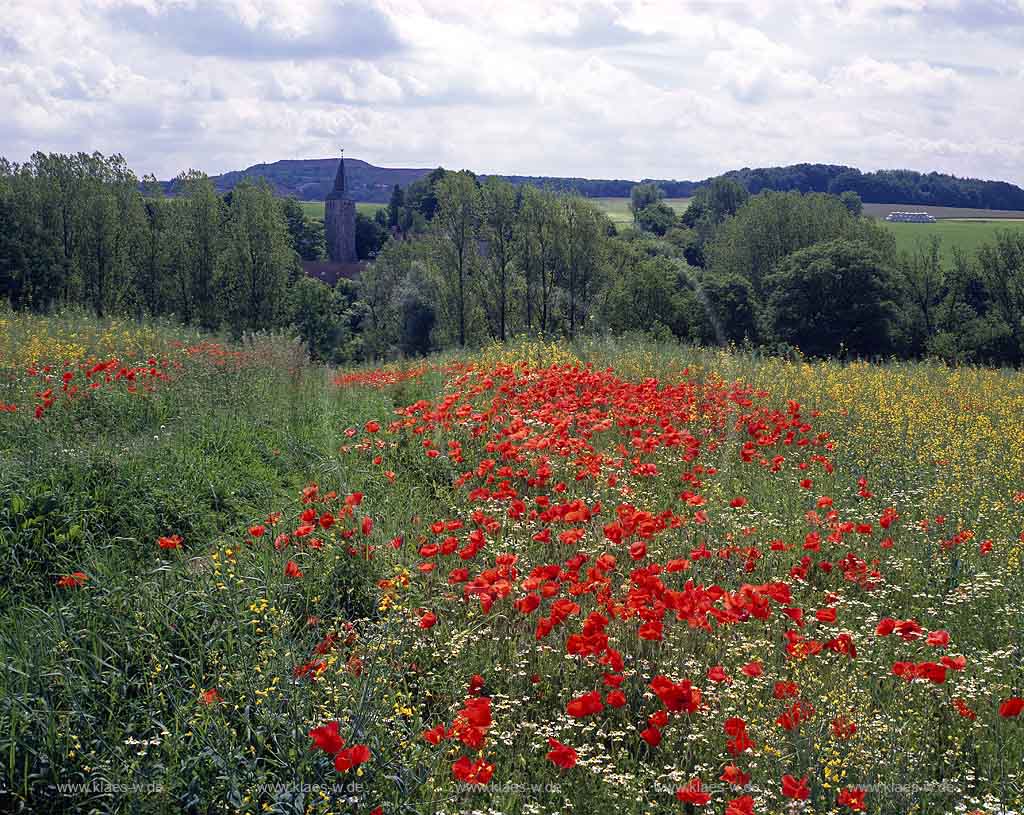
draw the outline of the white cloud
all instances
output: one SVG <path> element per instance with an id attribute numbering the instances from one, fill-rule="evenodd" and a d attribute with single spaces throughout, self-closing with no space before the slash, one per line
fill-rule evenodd
<path id="1" fill-rule="evenodd" d="M 216 173 L 278 158 L 325 157 L 344 143 L 348 154 L 384 165 L 470 167 L 479 171 L 614 177 L 699 178 L 734 167 L 810 161 L 945 171 L 1024 182 L 1016 111 L 1024 106 L 1024 0 L 480 0 L 7 0 L 0 36 L 0 152 L 19 161 L 36 149 L 123 152 L 137 172 L 169 176 L 190 166 Z"/>

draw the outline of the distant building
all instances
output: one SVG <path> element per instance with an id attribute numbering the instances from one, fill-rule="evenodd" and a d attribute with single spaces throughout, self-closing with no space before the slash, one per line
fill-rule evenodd
<path id="1" fill-rule="evenodd" d="M 931 223 L 936 222 L 936 218 L 926 212 L 911 212 L 895 211 L 887 215 L 885 221 L 896 222 Z"/>
<path id="2" fill-rule="evenodd" d="M 366 264 L 358 260 L 355 241 L 356 206 L 347 189 L 344 158 L 342 154 L 337 170 L 333 188 L 325 202 L 324 224 L 328 256 L 327 261 L 306 261 L 302 263 L 304 273 L 333 287 L 342 278 L 353 280 L 358 279 Z"/>
<path id="3" fill-rule="evenodd" d="M 333 189 L 325 201 L 325 234 L 329 259 L 336 263 L 355 263 L 358 259 L 356 252 L 355 236 L 356 206 L 349 194 L 346 187 L 344 158 L 343 153 L 337 170 Z"/>

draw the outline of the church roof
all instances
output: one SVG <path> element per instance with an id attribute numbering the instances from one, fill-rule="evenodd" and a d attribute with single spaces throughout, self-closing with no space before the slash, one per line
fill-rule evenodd
<path id="1" fill-rule="evenodd" d="M 333 188 L 328 197 L 331 198 L 349 198 L 346 185 L 344 158 L 342 154 L 335 177 Z"/>

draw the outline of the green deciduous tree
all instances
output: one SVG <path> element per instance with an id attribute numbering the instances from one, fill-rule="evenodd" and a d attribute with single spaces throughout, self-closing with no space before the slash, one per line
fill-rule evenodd
<path id="1" fill-rule="evenodd" d="M 574 337 L 578 328 L 584 324 L 589 312 L 591 303 L 601 282 L 602 256 L 607 236 L 607 216 L 580 196 L 572 195 L 561 198 L 559 226 L 562 248 L 559 280 L 566 292 L 566 320 L 568 337 Z"/>
<path id="2" fill-rule="evenodd" d="M 993 243 L 983 245 L 979 250 L 977 257 L 982 280 L 990 300 L 992 310 L 1005 325 L 1012 340 L 1013 352 L 1012 362 L 1019 365 L 1024 359 L 1024 233 L 1001 229 L 995 234 Z"/>
<path id="3" fill-rule="evenodd" d="M 522 199 L 516 225 L 516 254 L 524 278 L 523 309 L 526 330 L 531 333 L 537 331 L 544 334 L 551 330 L 556 281 L 560 253 L 559 234 L 559 217 L 557 196 L 551 191 L 528 186 L 522 189 Z"/>
<path id="4" fill-rule="evenodd" d="M 311 261 L 322 260 L 326 255 L 326 243 L 323 219 L 308 218 L 298 200 L 293 197 L 284 198 L 281 204 L 292 246 L 302 260 Z"/>
<path id="5" fill-rule="evenodd" d="M 284 214 L 267 183 L 262 181 L 257 185 L 246 181 L 234 188 L 226 216 L 223 245 L 217 265 L 220 301 L 234 331 L 266 329 L 279 325 L 287 310 L 286 293 L 289 279 L 296 277 L 295 270 L 299 261 L 291 243 Z"/>
<path id="6" fill-rule="evenodd" d="M 376 256 L 386 242 L 388 234 L 385 226 L 375 217 L 371 217 L 357 211 L 355 227 L 355 243 L 357 257 L 361 260 L 368 260 Z"/>
<path id="7" fill-rule="evenodd" d="M 502 341 L 506 340 L 509 318 L 510 292 L 514 284 L 514 243 L 516 235 L 517 207 L 517 195 L 515 189 L 508 181 L 495 177 L 489 177 L 480 187 L 480 204 L 481 210 L 480 231 L 483 244 L 486 248 L 481 279 L 483 283 L 482 299 L 492 327 L 492 335 Z"/>
<path id="8" fill-rule="evenodd" d="M 472 305 L 470 301 L 470 279 L 477 266 L 477 234 L 481 207 L 479 189 L 475 178 L 468 172 L 449 173 L 436 184 L 437 208 L 433 221 L 438 268 L 454 311 L 455 335 L 459 346 L 466 346 L 469 314 Z"/>
<path id="9" fill-rule="evenodd" d="M 791 253 L 819 242 L 840 238 L 861 240 L 868 243 L 887 259 L 894 254 L 894 239 L 890 233 L 872 222 L 853 217 L 837 197 L 826 194 L 775 193 L 767 192 L 753 197 L 719 228 L 706 248 L 708 270 L 719 275 L 741 275 L 749 280 L 757 298 L 763 298 L 763 280 L 776 264 Z"/>
<path id="10" fill-rule="evenodd" d="M 658 201 L 643 208 L 635 213 L 635 221 L 639 228 L 659 236 L 663 236 L 677 224 L 677 217 L 672 207 L 662 201 Z"/>
<path id="11" fill-rule="evenodd" d="M 947 292 L 945 274 L 942 264 L 941 240 L 934 235 L 928 242 L 919 242 L 913 251 L 901 253 L 895 265 L 896 279 L 900 289 L 900 299 L 904 307 L 901 311 L 901 321 L 906 337 L 906 345 L 913 353 L 919 353 L 926 348 L 939 329 L 939 308 Z"/>
<path id="12" fill-rule="evenodd" d="M 843 354 L 872 355 L 888 353 L 891 349 L 891 330 L 896 310 L 893 300 L 895 288 L 891 273 L 877 250 L 863 241 L 840 239 L 817 244 L 793 253 L 781 261 L 765 281 L 769 295 L 768 308 L 774 337 L 813 355 Z"/>
<path id="13" fill-rule="evenodd" d="M 664 193 L 656 184 L 650 183 L 642 183 L 632 187 L 630 195 L 630 208 L 635 224 L 639 219 L 639 214 L 645 209 L 662 201 L 664 197 Z"/>

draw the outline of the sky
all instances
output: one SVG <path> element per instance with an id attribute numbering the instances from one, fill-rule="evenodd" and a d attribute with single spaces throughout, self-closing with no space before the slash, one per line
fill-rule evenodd
<path id="1" fill-rule="evenodd" d="M 846 164 L 864 169 L 905 168 L 1024 183 L 1024 144 L 1019 123 L 1024 104 L 1024 0 L 349 0 L 0 0 L 0 155 L 21 162 L 35 151 L 122 153 L 136 173 L 168 178 L 191 167 L 213 174 L 280 159 L 330 157 L 343 145 L 347 155 L 381 166 L 469 168 L 478 172 L 611 178 L 700 179 L 729 169 L 811 162 Z"/>

